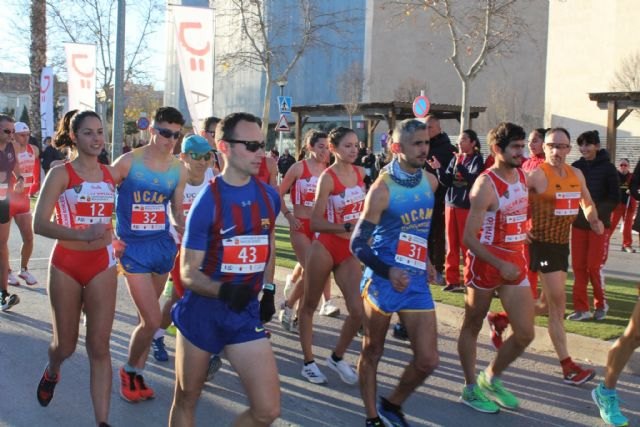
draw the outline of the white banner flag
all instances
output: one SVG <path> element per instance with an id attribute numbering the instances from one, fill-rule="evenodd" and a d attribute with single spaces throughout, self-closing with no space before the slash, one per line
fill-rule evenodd
<path id="1" fill-rule="evenodd" d="M 181 77 L 185 91 L 185 95 L 192 120 L 192 124 L 197 133 L 200 129 L 202 120 L 209 116 L 213 115 L 213 105 L 212 101 L 213 87 L 213 9 L 173 6 L 176 40 L 176 47 Z"/>
<path id="2" fill-rule="evenodd" d="M 43 139 L 47 137 L 53 136 L 54 130 L 54 80 L 53 69 L 50 67 L 44 67 L 41 72 L 40 91 L 40 103 L 41 125 L 41 134 Z"/>
<path id="3" fill-rule="evenodd" d="M 67 60 L 68 84 L 68 106 L 69 110 L 77 109 L 82 110 L 95 110 L 96 86 L 96 49 L 95 45 L 80 44 L 65 44 L 65 49 Z"/>

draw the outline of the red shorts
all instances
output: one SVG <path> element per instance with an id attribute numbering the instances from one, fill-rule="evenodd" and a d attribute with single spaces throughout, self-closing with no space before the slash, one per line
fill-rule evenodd
<path id="1" fill-rule="evenodd" d="M 180 246 L 178 243 L 177 248 L 177 253 L 174 265 L 170 273 L 171 278 L 173 283 L 173 287 L 175 291 L 179 298 L 182 298 L 184 294 L 184 287 L 182 286 L 180 274 Z"/>
<path id="2" fill-rule="evenodd" d="M 485 245 L 485 248 L 500 259 L 515 264 L 520 270 L 520 274 L 516 280 L 512 281 L 505 280 L 494 266 L 479 259 L 472 251 L 468 250 L 467 262 L 471 278 L 465 285 L 483 289 L 492 289 L 502 285 L 529 286 L 528 276 L 527 278 L 528 266 L 523 245 L 522 249 L 507 249 L 495 246 Z"/>
<path id="3" fill-rule="evenodd" d="M 352 256 L 350 249 L 350 240 L 342 238 L 332 234 L 319 233 L 317 240 L 325 247 L 332 257 L 334 266 L 337 266 Z"/>
<path id="4" fill-rule="evenodd" d="M 51 257 L 51 265 L 68 275 L 78 282 L 83 288 L 87 286 L 96 275 L 116 265 L 116 261 L 111 244 L 103 248 L 89 251 L 83 251 L 73 250 L 56 244 L 53 249 Z"/>
<path id="5" fill-rule="evenodd" d="M 301 223 L 300 228 L 297 229 L 296 232 L 301 233 L 308 237 L 310 241 L 311 240 L 314 240 L 316 232 L 311 231 L 310 224 L 310 218 L 300 218 L 296 217 L 296 219 Z"/>
<path id="6" fill-rule="evenodd" d="M 10 214 L 12 218 L 17 215 L 29 213 L 31 209 L 30 203 L 30 199 L 26 193 L 16 193 L 10 195 Z"/>

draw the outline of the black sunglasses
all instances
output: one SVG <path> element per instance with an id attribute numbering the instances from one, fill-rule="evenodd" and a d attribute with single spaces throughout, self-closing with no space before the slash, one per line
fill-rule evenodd
<path id="1" fill-rule="evenodd" d="M 197 161 L 200 160 L 204 159 L 205 161 L 209 161 L 211 158 L 212 154 L 209 152 L 208 152 L 204 154 L 198 154 L 191 152 L 189 153 L 188 153 L 192 159 Z"/>
<path id="2" fill-rule="evenodd" d="M 10 135 L 14 133 L 14 130 L 7 129 L 3 129 L 3 131 L 5 134 Z"/>
<path id="3" fill-rule="evenodd" d="M 174 131 L 168 130 L 170 129 L 155 127 L 154 125 L 154 129 L 163 137 L 168 139 L 171 138 L 178 140 L 182 134 L 180 131 L 172 132 Z"/>
<path id="4" fill-rule="evenodd" d="M 229 143 L 239 143 L 244 145 L 249 152 L 256 152 L 261 149 L 264 150 L 266 146 L 265 142 L 255 141 L 238 140 L 232 139 L 225 139 L 224 141 L 228 142 Z"/>

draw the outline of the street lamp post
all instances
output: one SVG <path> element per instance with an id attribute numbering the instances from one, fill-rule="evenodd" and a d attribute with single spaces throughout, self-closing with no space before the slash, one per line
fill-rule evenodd
<path id="1" fill-rule="evenodd" d="M 279 96 L 280 94 L 280 97 L 284 96 L 284 88 L 287 84 L 288 82 L 286 77 L 285 76 L 281 76 L 276 82 L 276 83 L 279 87 L 280 91 Z M 283 132 L 279 132 L 279 136 L 278 149 L 279 154 L 282 153 L 283 136 Z M 278 105 L 279 110 L 280 112 L 280 108 Z"/>

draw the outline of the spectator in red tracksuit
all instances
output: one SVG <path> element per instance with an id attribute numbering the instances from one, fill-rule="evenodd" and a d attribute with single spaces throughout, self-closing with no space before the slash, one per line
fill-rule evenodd
<path id="1" fill-rule="evenodd" d="M 629 168 L 630 164 L 628 158 L 622 158 L 619 163 L 618 174 L 620 185 L 620 202 L 613 211 L 611 218 L 611 225 L 609 239 L 614 232 L 620 220 L 623 219 L 623 229 L 622 227 L 623 240 L 621 250 L 625 252 L 636 253 L 632 246 L 632 225 L 637 203 L 633 197 L 630 197 L 630 187 L 633 176 Z"/>
<path id="2" fill-rule="evenodd" d="M 445 198 L 445 228 L 448 248 L 445 261 L 445 274 L 446 286 L 443 291 L 463 292 L 465 287 L 460 284 L 460 251 L 465 258 L 467 249 L 462 242 L 463 233 L 470 207 L 469 193 L 476 179 L 484 169 L 484 161 L 480 149 L 480 142 L 475 131 L 468 129 L 463 132 L 458 141 L 459 153 L 452 158 L 446 170 L 442 174 L 439 162 L 435 158 L 431 165 L 438 173 L 438 179 L 443 186 L 447 188 Z M 466 261 L 463 274 L 465 282 L 469 277 Z"/>
<path id="3" fill-rule="evenodd" d="M 608 310 L 605 297 L 603 270 L 604 263 L 608 249 L 608 239 L 611 217 L 611 213 L 620 200 L 618 174 L 615 166 L 611 163 L 608 152 L 600 147 L 599 133 L 595 130 L 584 132 L 578 137 L 577 141 L 582 157 L 572 164 L 583 172 L 587 187 L 598 212 L 599 219 L 604 223 L 605 233 L 599 235 L 592 231 L 582 209 L 573 224 L 571 238 L 571 255 L 574 274 L 573 301 L 574 311 L 566 319 L 579 321 L 591 319 L 592 315 L 590 311 L 587 290 L 587 284 L 590 280 L 593 290 L 595 311 L 592 317 L 596 320 L 603 320 Z"/>

